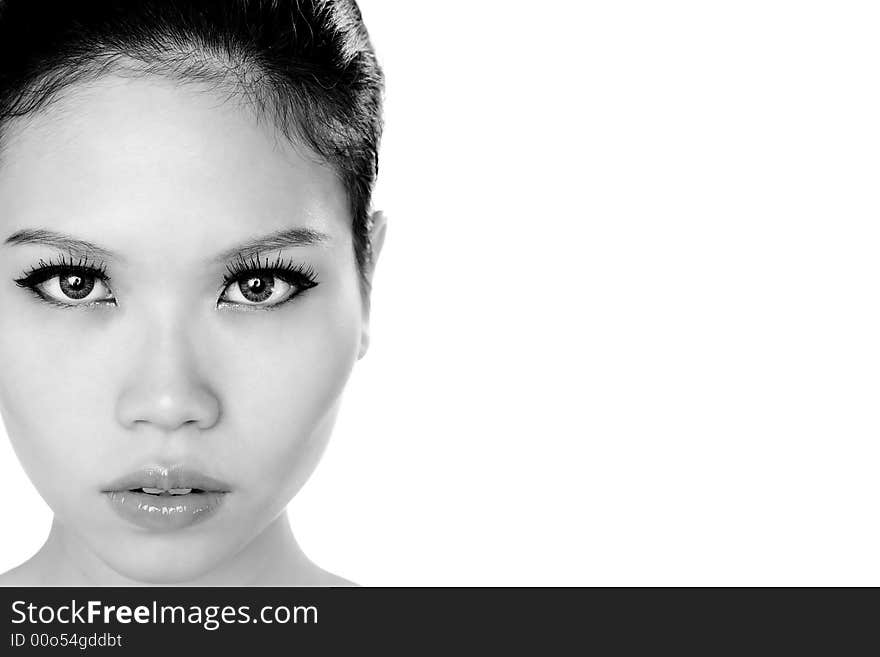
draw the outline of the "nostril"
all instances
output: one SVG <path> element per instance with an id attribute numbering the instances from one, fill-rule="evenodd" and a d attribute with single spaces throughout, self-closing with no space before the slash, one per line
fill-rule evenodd
<path id="1" fill-rule="evenodd" d="M 123 392 L 118 399 L 116 413 L 118 421 L 124 426 L 131 428 L 138 422 L 153 424 L 165 432 L 173 431 L 183 426 L 195 425 L 202 429 L 209 429 L 218 421 L 220 414 L 220 401 L 210 388 L 203 385 L 195 385 L 179 379 L 173 387 L 152 385 L 148 383 L 131 387 Z"/>

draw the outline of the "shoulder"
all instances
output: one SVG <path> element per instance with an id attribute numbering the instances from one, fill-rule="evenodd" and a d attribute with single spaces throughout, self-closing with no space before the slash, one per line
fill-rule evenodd
<path id="1" fill-rule="evenodd" d="M 271 586 L 306 587 L 358 587 L 359 585 L 347 579 L 323 569 L 312 562 L 308 561 L 305 565 L 288 571 L 273 582 L 265 584 Z"/>
<path id="2" fill-rule="evenodd" d="M 1 574 L 0 575 L 0 587 L 24 587 L 41 586 L 43 584 L 39 576 L 30 565 L 30 560 L 18 566 Z"/>
<path id="3" fill-rule="evenodd" d="M 359 585 L 342 577 L 322 569 L 315 565 L 312 570 L 303 576 L 301 575 L 293 586 L 318 587 L 358 587 Z"/>
<path id="4" fill-rule="evenodd" d="M 341 587 L 358 587 L 359 585 L 342 577 L 329 572 L 321 570 L 321 574 L 319 576 L 320 582 L 315 586 L 334 587 L 336 586 Z"/>

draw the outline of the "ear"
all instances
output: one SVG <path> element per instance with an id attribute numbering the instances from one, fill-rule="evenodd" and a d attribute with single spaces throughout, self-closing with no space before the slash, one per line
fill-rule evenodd
<path id="1" fill-rule="evenodd" d="M 370 244 L 371 246 L 371 261 L 369 270 L 367 276 L 371 284 L 378 259 L 384 244 L 387 223 L 387 219 L 382 211 L 375 211 L 371 216 Z M 370 299 L 366 299 L 363 305 L 363 317 L 360 348 L 358 356 L 358 360 L 362 358 L 366 353 L 368 349 L 370 341 Z"/>

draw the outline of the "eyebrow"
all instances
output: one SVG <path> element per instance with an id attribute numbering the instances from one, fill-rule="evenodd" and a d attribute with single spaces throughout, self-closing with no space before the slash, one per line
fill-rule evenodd
<path id="1" fill-rule="evenodd" d="M 246 257 L 268 251 L 292 247 L 312 246 L 328 242 L 331 238 L 328 234 L 308 228 L 299 227 L 279 230 L 266 235 L 249 239 L 222 252 L 210 260 L 210 262 L 222 264 L 238 257 Z"/>
<path id="2" fill-rule="evenodd" d="M 76 256 L 91 256 L 108 259 L 122 260 L 119 255 L 92 242 L 54 231 L 43 229 L 23 229 L 15 232 L 5 239 L 4 245 L 19 245 L 34 244 L 45 245 L 67 251 Z"/>
<path id="3" fill-rule="evenodd" d="M 308 228 L 298 227 L 279 230 L 263 236 L 251 238 L 220 253 L 208 261 L 214 264 L 227 262 L 238 257 L 246 257 L 267 251 L 291 247 L 308 246 L 324 243 L 330 240 L 330 236 L 325 233 Z M 125 261 L 119 254 L 89 241 L 47 229 L 22 229 L 9 236 L 4 243 L 10 245 L 34 244 L 45 245 L 67 251 L 76 256 L 89 256 L 120 261 Z"/>

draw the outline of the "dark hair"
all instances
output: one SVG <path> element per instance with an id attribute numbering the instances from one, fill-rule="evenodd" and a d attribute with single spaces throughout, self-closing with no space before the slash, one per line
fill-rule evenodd
<path id="1" fill-rule="evenodd" d="M 359 270 L 362 293 L 369 294 L 368 271 L 372 264 L 370 245 L 370 200 L 378 168 L 378 148 L 382 130 L 382 98 L 384 79 L 355 0 L 69 0 L 51 4 L 36 0 L 0 0 L 0 139 L 7 120 L 42 110 L 68 86 L 113 72 L 155 73 L 179 80 L 202 82 L 228 88 L 251 104 L 260 116 L 270 118 L 288 139 L 306 144 L 333 168 L 347 191 L 352 218 L 353 245 Z"/>

